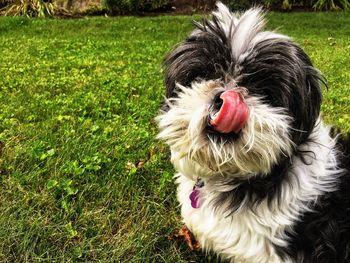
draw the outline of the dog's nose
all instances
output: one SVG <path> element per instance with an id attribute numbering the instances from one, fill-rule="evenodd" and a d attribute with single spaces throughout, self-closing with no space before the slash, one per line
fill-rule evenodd
<path id="1" fill-rule="evenodd" d="M 247 105 L 244 101 L 241 95 L 237 92 L 233 90 L 227 90 L 227 91 L 217 94 L 214 98 L 213 102 L 209 108 L 209 122 L 213 129 L 221 133 L 232 133 L 230 132 L 238 133 L 244 126 L 248 119 L 249 113 L 249 109 Z"/>
<path id="2" fill-rule="evenodd" d="M 223 99 L 220 97 L 223 92 L 220 92 L 215 95 L 215 96 L 212 103 L 209 108 L 209 115 L 210 119 L 215 119 L 217 116 L 223 104 Z"/>

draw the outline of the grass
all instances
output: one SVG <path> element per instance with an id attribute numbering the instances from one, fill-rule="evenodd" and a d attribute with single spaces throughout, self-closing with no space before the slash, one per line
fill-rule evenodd
<path id="1" fill-rule="evenodd" d="M 87 18 L 76 20 L 61 20 L 29 19 L 18 17 L 0 17 L 0 104 L 0 262 L 198 262 L 204 260 L 203 254 L 189 252 L 186 246 L 168 238 L 181 224 L 172 177 L 174 171 L 169 162 L 169 153 L 167 147 L 154 139 L 157 129 L 153 119 L 162 100 L 163 92 L 161 61 L 164 55 L 191 30 L 191 17 L 163 17 L 141 18 L 128 17 L 108 18 Z M 342 132 L 350 132 L 350 67 L 350 42 L 349 13 L 293 13 L 289 14 L 271 13 L 268 27 L 290 35 L 305 48 L 318 68 L 325 74 L 329 82 L 329 90 L 324 92 L 323 116 L 327 123 L 335 124 Z"/>

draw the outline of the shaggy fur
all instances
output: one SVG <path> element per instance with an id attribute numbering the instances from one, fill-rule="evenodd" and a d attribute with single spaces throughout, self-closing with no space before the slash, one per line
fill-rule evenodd
<path id="1" fill-rule="evenodd" d="M 319 71 L 315 69 L 306 53 L 288 37 L 272 32 L 264 31 L 264 13 L 258 8 L 251 9 L 239 16 L 234 16 L 223 4 L 218 3 L 218 9 L 213 14 L 212 19 L 197 23 L 194 31 L 165 59 L 167 98 L 158 119 L 160 132 L 158 137 L 164 140 L 170 146 L 172 162 L 177 171 L 178 198 L 184 223 L 192 231 L 204 250 L 213 251 L 223 258 L 235 263 L 294 262 L 350 262 L 348 251 L 350 244 L 350 189 L 349 158 L 349 141 L 343 138 L 338 141 L 330 136 L 330 132 L 320 119 L 321 85 L 324 81 Z M 239 133 L 220 133 L 211 126 L 209 121 L 213 104 L 218 103 L 218 95 L 227 90 L 235 91 L 249 108 L 249 118 Z M 199 208 L 194 208 L 189 198 L 199 179 L 203 186 L 198 189 Z"/>

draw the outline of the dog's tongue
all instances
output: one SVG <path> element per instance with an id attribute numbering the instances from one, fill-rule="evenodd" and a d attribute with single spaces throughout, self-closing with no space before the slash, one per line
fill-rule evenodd
<path id="1" fill-rule="evenodd" d="M 239 94 L 233 90 L 229 90 L 222 93 L 219 97 L 222 99 L 222 103 L 221 107 L 214 117 L 210 119 L 210 123 L 213 129 L 221 133 L 232 133 L 230 132 L 238 133 L 242 129 L 248 118 L 249 114 L 249 109 Z"/>

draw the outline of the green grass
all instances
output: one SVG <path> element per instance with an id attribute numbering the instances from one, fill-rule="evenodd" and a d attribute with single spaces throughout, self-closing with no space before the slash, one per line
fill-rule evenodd
<path id="1" fill-rule="evenodd" d="M 0 142 L 0 262 L 84 262 L 89 261 L 112 262 L 197 262 L 203 260 L 202 254 L 188 252 L 187 246 L 168 239 L 181 225 L 172 176 L 174 172 L 169 162 L 169 153 L 167 147 L 154 139 L 157 129 L 154 119 L 164 93 L 163 88 L 161 62 L 165 54 L 191 30 L 191 17 L 165 17 L 143 18 L 126 17 L 114 18 L 90 18 L 75 20 L 53 20 L 0 17 Z M 274 13 L 269 15 L 269 27 L 290 35 L 305 48 L 318 68 L 325 74 L 329 82 L 329 90 L 324 93 L 323 115 L 326 121 L 335 125 L 344 132 L 350 132 L 350 72 L 349 13 L 306 13 L 284 14 Z"/>

